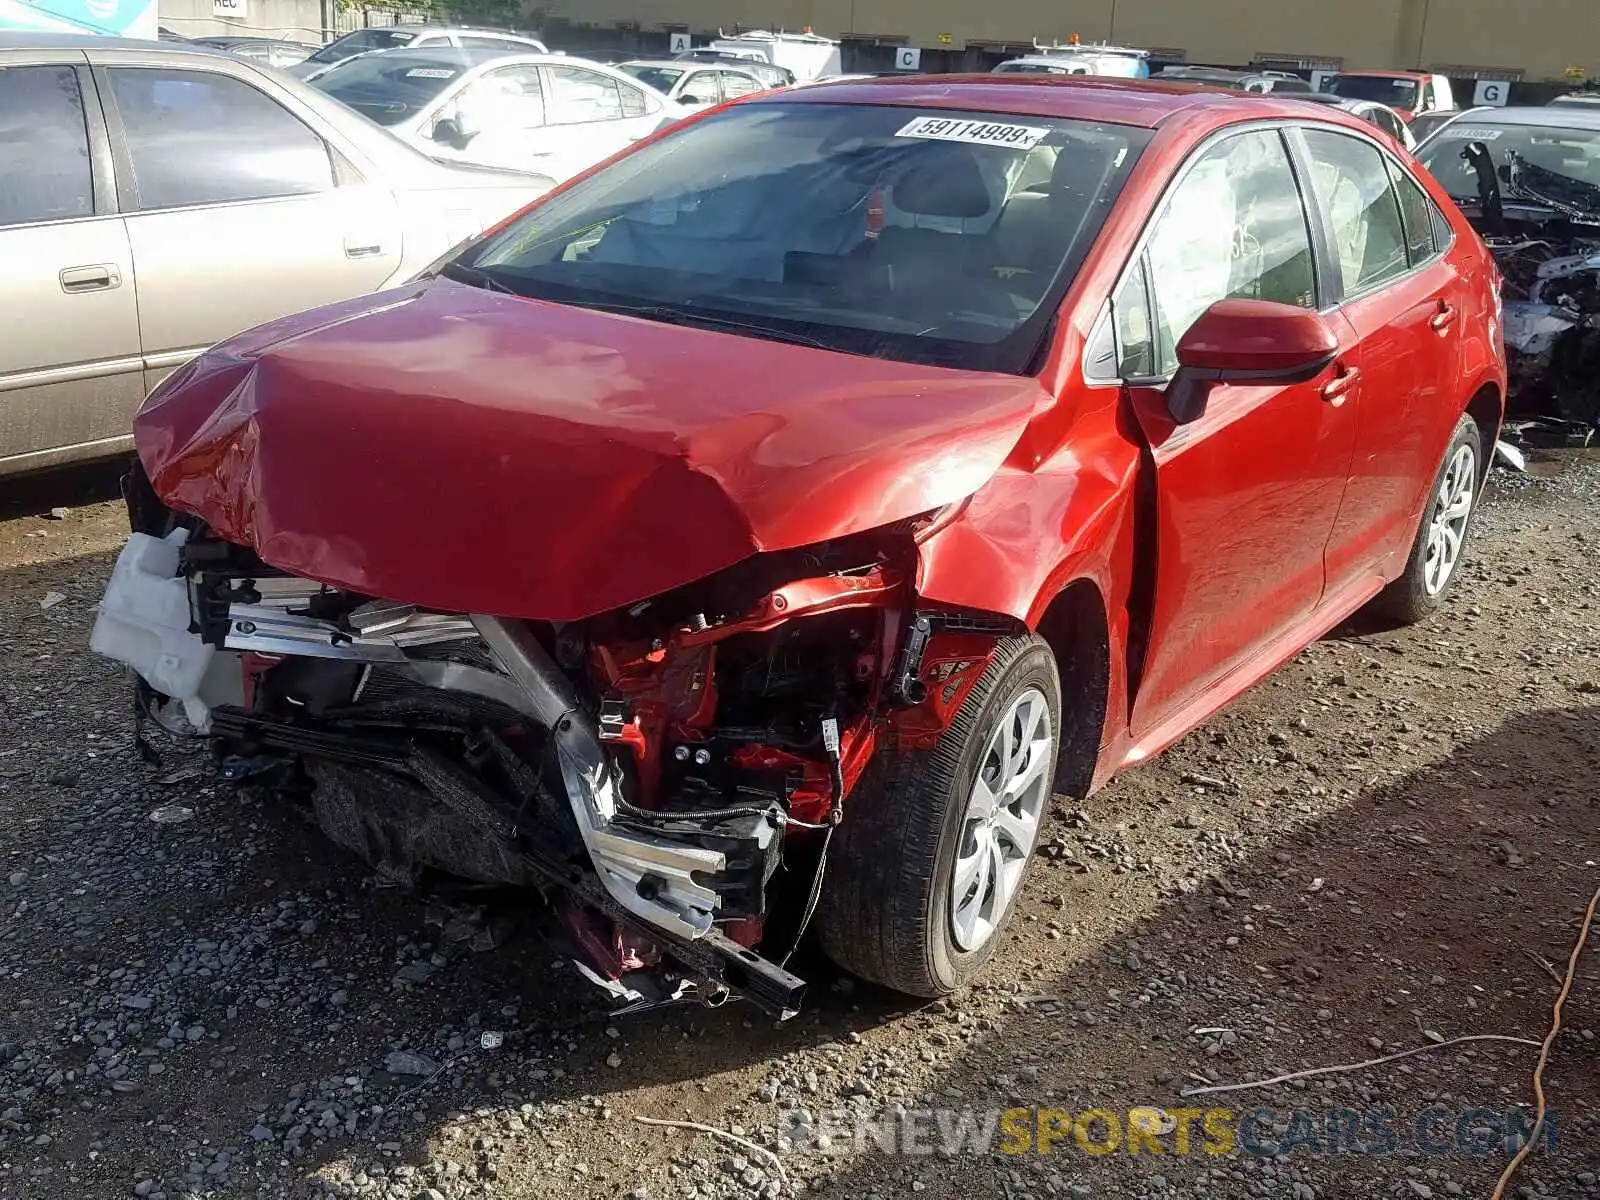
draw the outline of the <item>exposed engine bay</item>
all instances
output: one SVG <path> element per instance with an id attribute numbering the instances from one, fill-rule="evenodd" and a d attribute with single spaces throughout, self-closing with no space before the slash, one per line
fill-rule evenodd
<path id="1" fill-rule="evenodd" d="M 414 885 L 431 874 L 542 890 L 560 915 L 581 972 L 624 1005 L 741 994 L 781 1017 L 797 1012 L 805 984 L 783 967 L 817 902 L 828 838 L 881 740 L 926 746 L 956 708 L 1006 623 L 917 609 L 910 584 L 922 518 L 801 550 L 759 554 L 715 575 L 623 609 L 566 624 L 434 611 L 343 590 L 282 572 L 159 502 L 140 471 L 129 482 L 134 535 L 118 562 L 91 645 L 138 671 L 141 715 L 172 733 L 209 736 L 221 775 L 302 803 L 327 835 L 391 879 Z"/>
<path id="2" fill-rule="evenodd" d="M 1478 176 L 1479 211 L 1472 221 L 1484 237 L 1503 275 L 1504 328 L 1509 374 L 1508 419 L 1529 421 L 1555 433 L 1559 438 L 1587 444 L 1600 424 L 1600 215 L 1585 196 L 1562 194 L 1570 182 L 1509 152 L 1506 164 L 1497 167 L 1482 143 L 1473 142 L 1461 154 Z"/>

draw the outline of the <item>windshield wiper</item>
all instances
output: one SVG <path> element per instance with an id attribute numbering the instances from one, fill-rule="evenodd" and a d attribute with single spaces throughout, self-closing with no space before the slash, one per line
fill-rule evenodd
<path id="1" fill-rule="evenodd" d="M 617 302 L 584 299 L 567 301 L 573 305 L 651 320 L 673 325 L 749 334 L 764 339 L 828 350 L 836 348 L 821 340 L 805 334 L 722 316 L 690 311 L 666 305 L 635 305 Z"/>
<path id="2" fill-rule="evenodd" d="M 519 296 L 523 295 L 490 273 L 487 269 L 474 267 L 456 262 L 452 262 L 445 265 L 439 273 L 447 278 L 486 290 Z"/>

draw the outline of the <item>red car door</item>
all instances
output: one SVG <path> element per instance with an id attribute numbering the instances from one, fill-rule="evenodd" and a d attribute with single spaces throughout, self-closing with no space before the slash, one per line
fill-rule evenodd
<path id="1" fill-rule="evenodd" d="M 1442 246 L 1436 246 L 1433 204 L 1402 167 L 1369 140 L 1327 129 L 1306 129 L 1307 171 L 1329 240 L 1331 267 L 1339 275 L 1344 299 L 1340 310 L 1358 344 L 1362 376 L 1350 481 L 1327 547 L 1327 570 L 1330 590 L 1366 577 L 1394 576 L 1409 553 L 1421 488 L 1431 479 L 1444 434 L 1440 414 L 1450 410 L 1449 425 L 1460 408 L 1461 335 L 1465 282 Z"/>
<path id="2" fill-rule="evenodd" d="M 1156 560 L 1150 621 L 1136 665 L 1131 733 L 1151 749 L 1187 721 L 1185 707 L 1232 672 L 1254 679 L 1250 664 L 1275 665 L 1274 651 L 1301 630 L 1324 594 L 1324 552 L 1344 491 L 1353 446 L 1360 363 L 1352 343 L 1318 377 L 1295 384 L 1215 384 L 1198 421 L 1175 427 L 1160 383 L 1130 383 L 1129 399 L 1153 456 Z M 1320 307 L 1307 215 L 1282 133 L 1259 127 L 1215 140 L 1190 159 L 1151 227 L 1140 264 L 1118 293 L 1118 324 L 1123 343 L 1137 344 L 1123 317 L 1131 289 L 1147 285 L 1152 322 L 1148 377 L 1164 381 L 1176 368 L 1176 342 L 1197 317 L 1218 300 L 1235 297 L 1271 300 L 1313 309 Z"/>

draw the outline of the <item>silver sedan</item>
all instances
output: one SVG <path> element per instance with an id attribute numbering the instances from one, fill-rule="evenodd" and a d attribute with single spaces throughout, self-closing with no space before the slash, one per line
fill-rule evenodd
<path id="1" fill-rule="evenodd" d="M 0 34 L 0 296 L 0 476 L 124 451 L 131 446 L 130 418 L 149 388 L 211 344 L 265 321 L 402 282 L 450 248 L 549 190 L 548 177 L 441 165 L 284 73 L 232 55 L 168 44 L 88 36 Z"/>

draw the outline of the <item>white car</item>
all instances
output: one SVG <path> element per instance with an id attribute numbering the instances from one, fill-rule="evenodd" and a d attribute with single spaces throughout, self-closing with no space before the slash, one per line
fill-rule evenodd
<path id="1" fill-rule="evenodd" d="M 557 55 L 509 55 L 498 49 L 471 50 L 444 47 L 385 51 L 352 58 L 310 83 L 436 159 L 529 172 L 563 181 L 685 114 L 685 110 L 632 76 L 600 63 Z"/>
<path id="2" fill-rule="evenodd" d="M 512 53 L 547 53 L 547 47 L 539 39 L 503 31 L 416 25 L 395 25 L 360 29 L 338 38 L 310 54 L 304 61 L 290 66 L 286 69 L 297 77 L 310 81 L 335 66 L 355 56 L 401 48 L 434 49 L 449 47 L 472 49 L 495 49 Z"/>
<path id="3" fill-rule="evenodd" d="M 767 89 L 767 85 L 750 71 L 724 64 L 703 64 L 674 60 L 635 60 L 616 64 L 618 69 L 659 92 L 685 110 L 697 110 Z"/>
<path id="4" fill-rule="evenodd" d="M 1290 94 L 1292 98 L 1339 108 L 1383 131 L 1408 151 L 1415 151 L 1418 141 L 1397 112 L 1388 106 L 1375 101 L 1347 99 L 1325 91 L 1303 94 Z"/>

